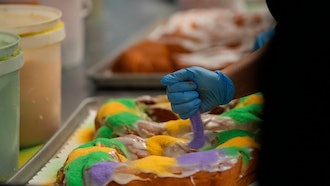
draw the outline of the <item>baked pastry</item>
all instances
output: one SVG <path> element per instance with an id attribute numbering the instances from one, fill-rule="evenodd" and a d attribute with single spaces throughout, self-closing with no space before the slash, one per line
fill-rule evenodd
<path id="1" fill-rule="evenodd" d="M 119 56 L 111 63 L 110 68 L 111 71 L 117 73 L 167 73 L 175 71 L 177 68 L 174 63 L 173 56 L 177 53 L 186 53 L 190 51 L 181 46 L 176 44 L 168 44 L 158 41 L 154 40 L 144 39 L 129 47 L 119 54 Z"/>
<path id="2" fill-rule="evenodd" d="M 194 9 L 182 10 L 174 13 L 145 38 L 141 40 L 124 50 L 111 64 L 110 71 L 117 73 L 148 73 L 171 72 L 175 70 L 192 66 L 200 66 L 212 70 L 220 70 L 233 63 L 237 62 L 238 60 L 251 52 L 256 36 L 263 31 L 271 27 L 274 22 L 271 15 L 264 12 L 260 12 L 237 11 L 227 8 L 196 8 Z"/>
<path id="3" fill-rule="evenodd" d="M 261 120 L 259 116 L 262 112 L 263 100 L 261 94 L 253 94 L 230 103 L 226 105 L 222 105 L 210 112 L 201 114 L 205 130 L 206 142 L 200 149 L 193 149 L 188 146 L 193 137 L 190 119 L 184 120 L 177 118 L 176 114 L 172 113 L 169 118 L 165 119 L 164 114 L 158 115 L 164 111 L 170 113 L 172 108 L 164 95 L 154 97 L 146 96 L 135 98 L 116 98 L 107 100 L 99 109 L 95 119 L 95 136 L 93 140 L 74 149 L 68 156 L 63 166 L 58 170 L 56 183 L 62 185 L 123 185 L 127 186 L 162 185 L 201 185 L 205 186 L 222 185 L 227 186 L 231 185 L 246 186 L 256 181 L 256 171 L 259 147 L 258 140 L 259 124 Z"/>

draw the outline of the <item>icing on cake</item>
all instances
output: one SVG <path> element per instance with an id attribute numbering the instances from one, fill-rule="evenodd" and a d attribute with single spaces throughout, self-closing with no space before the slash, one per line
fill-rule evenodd
<path id="1" fill-rule="evenodd" d="M 146 184 L 157 185 L 170 183 L 173 178 L 177 184 L 190 185 L 206 183 L 208 178 L 210 183 L 225 185 L 234 183 L 239 185 L 245 178 L 250 185 L 255 178 L 251 172 L 255 171 L 255 165 L 259 148 L 258 140 L 258 124 L 262 121 L 259 117 L 262 111 L 263 100 L 261 94 L 254 94 L 249 96 L 236 100 L 225 106 L 222 112 L 216 114 L 211 112 L 202 114 L 202 119 L 205 125 L 205 134 L 208 142 L 198 150 L 189 148 L 189 143 L 192 138 L 192 131 L 189 119 L 185 120 L 180 119 L 156 122 L 151 119 L 146 110 L 156 104 L 142 99 L 123 98 L 117 99 L 110 99 L 101 106 L 95 120 L 100 122 L 97 129 L 93 140 L 78 147 L 71 152 L 63 166 L 57 173 L 57 183 L 67 185 L 123 185 Z M 164 100 L 159 105 L 167 105 L 162 109 L 170 109 Z M 205 173 L 209 174 L 205 178 Z"/>

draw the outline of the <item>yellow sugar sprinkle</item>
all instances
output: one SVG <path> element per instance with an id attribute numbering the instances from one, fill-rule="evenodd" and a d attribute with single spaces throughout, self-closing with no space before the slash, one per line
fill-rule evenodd
<path id="1" fill-rule="evenodd" d="M 216 147 L 218 148 L 229 147 L 233 146 L 242 147 L 248 147 L 259 148 L 259 144 L 255 142 L 255 140 L 253 138 L 245 136 L 246 137 L 237 137 L 233 138 L 218 146 Z"/>
<path id="2" fill-rule="evenodd" d="M 97 120 L 101 120 L 103 118 L 107 116 L 112 115 L 123 112 L 130 112 L 136 115 L 137 111 L 133 109 L 131 109 L 122 104 L 118 102 L 112 102 L 104 105 L 100 108 L 98 113 L 97 116 Z"/>
<path id="3" fill-rule="evenodd" d="M 68 157 L 66 164 L 68 164 L 72 161 L 79 157 L 90 154 L 90 153 L 98 151 L 104 152 L 109 154 L 114 153 L 117 155 L 119 160 L 125 160 L 126 158 L 120 154 L 114 149 L 112 148 L 106 147 L 92 146 L 94 147 L 80 148 L 76 149 L 69 154 Z"/>
<path id="4" fill-rule="evenodd" d="M 171 108 L 171 103 L 169 102 L 159 102 L 161 103 L 157 103 L 154 105 L 158 107 L 159 106 L 160 107 Z"/>
<path id="5" fill-rule="evenodd" d="M 173 120 L 166 122 L 166 124 L 165 126 L 169 135 L 174 136 L 176 136 L 180 134 L 186 133 L 191 131 L 191 124 L 190 119 L 182 120 L 183 119 L 179 119 L 177 120 Z"/>
<path id="6" fill-rule="evenodd" d="M 79 131 L 79 135 L 76 136 L 78 141 L 81 143 L 86 143 L 93 140 L 94 138 L 95 133 L 95 129 L 91 127 L 86 128 L 88 127 L 84 128 L 83 128 Z"/>
<path id="7" fill-rule="evenodd" d="M 249 96 L 248 96 L 246 100 L 235 107 L 241 107 L 251 104 L 260 104 L 264 103 L 264 100 L 262 95 L 258 94 L 253 94 Z"/>
<path id="8" fill-rule="evenodd" d="M 177 163 L 175 159 L 173 158 L 162 156 L 154 156 L 152 155 L 135 161 L 133 161 L 133 167 L 134 167 L 142 171 L 155 173 L 159 175 L 169 174 L 169 169 L 167 168 L 174 165 Z"/>
<path id="9" fill-rule="evenodd" d="M 165 148 L 170 145 L 178 141 L 186 141 L 186 139 L 171 137 L 173 136 L 161 135 L 156 135 L 158 136 L 153 136 L 147 139 L 146 142 L 147 149 L 149 153 L 153 155 L 157 155 L 161 156 L 164 155 L 164 148 Z"/>

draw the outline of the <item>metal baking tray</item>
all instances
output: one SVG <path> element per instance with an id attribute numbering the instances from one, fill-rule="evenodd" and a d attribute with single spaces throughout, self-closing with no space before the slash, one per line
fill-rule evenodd
<path id="1" fill-rule="evenodd" d="M 114 73 L 109 69 L 111 64 L 112 64 L 117 56 L 123 51 L 127 48 L 141 40 L 146 38 L 150 35 L 157 29 L 159 25 L 162 20 L 158 20 L 153 23 L 147 28 L 133 35 L 122 44 L 107 55 L 94 65 L 87 69 L 86 74 L 97 86 L 102 87 L 115 87 L 130 88 L 128 87 L 135 88 L 158 88 L 163 86 L 160 81 L 161 79 L 167 73 L 147 73 L 143 74 L 143 73 L 138 74 L 120 73 Z"/>
<path id="2" fill-rule="evenodd" d="M 90 97 L 83 100 L 77 108 L 63 125 L 41 149 L 27 162 L 10 178 L 7 181 L 8 184 L 19 185 L 25 185 L 47 164 L 59 151 L 77 129 L 86 119 L 90 114 L 91 112 L 95 112 L 108 97 Z"/>
<path id="3" fill-rule="evenodd" d="M 37 183 L 37 185 L 50 185 L 55 184 L 54 175 L 55 177 L 57 169 L 52 169 L 52 166 L 46 166 L 52 163 L 55 163 L 50 161 L 56 159 L 60 153 L 64 148 L 68 153 L 72 151 L 65 149 L 67 143 L 71 138 L 86 121 L 87 118 L 91 116 L 91 112 L 95 114 L 100 107 L 106 100 L 110 98 L 109 96 L 99 96 L 97 97 L 90 97 L 86 98 L 81 102 L 77 108 L 63 125 L 45 145 L 25 164 L 10 178 L 7 180 L 6 184 L 11 185 L 30 185 L 32 179 L 36 177 L 40 179 L 43 175 L 39 173 L 44 172 L 51 171 L 49 178 L 42 178 L 40 182 Z M 137 97 L 141 94 L 142 95 L 146 95 L 142 91 L 140 94 L 132 95 L 126 95 L 126 97 Z M 159 92 L 152 92 L 148 95 L 159 95 Z M 248 186 L 258 186 L 257 182 L 251 184 Z M 114 95 L 113 98 L 120 96 L 121 95 Z M 54 180 L 54 183 L 48 181 L 50 180 Z M 72 150 L 75 147 L 71 147 Z M 59 166 L 63 165 L 61 163 Z"/>

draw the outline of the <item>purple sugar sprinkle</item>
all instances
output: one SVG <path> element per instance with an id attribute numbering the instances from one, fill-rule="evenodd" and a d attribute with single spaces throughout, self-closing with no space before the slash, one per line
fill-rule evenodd
<path id="1" fill-rule="evenodd" d="M 204 125 L 201 119 L 200 111 L 197 111 L 190 119 L 192 124 L 193 134 L 193 138 L 189 145 L 191 148 L 196 149 L 200 148 L 205 144 L 206 138 L 204 135 Z"/>
<path id="2" fill-rule="evenodd" d="M 88 171 L 91 177 L 89 178 L 93 179 L 90 181 L 95 185 L 105 185 L 110 179 L 113 172 L 115 168 L 118 164 L 117 162 L 101 162 L 93 165 Z"/>
<path id="3" fill-rule="evenodd" d="M 224 156 L 225 154 L 221 151 L 217 149 L 215 149 L 213 150 L 205 151 L 201 152 L 197 152 L 185 154 L 177 158 L 177 162 L 178 161 L 180 165 L 185 165 L 194 164 L 197 162 L 201 164 L 201 168 L 202 167 L 208 166 L 207 165 L 218 161 L 220 156 Z"/>

